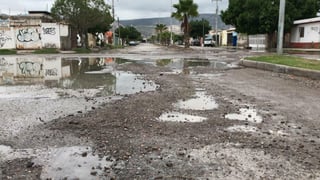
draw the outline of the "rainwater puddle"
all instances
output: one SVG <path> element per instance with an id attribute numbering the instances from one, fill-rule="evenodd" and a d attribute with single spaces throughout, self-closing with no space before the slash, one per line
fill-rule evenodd
<path id="1" fill-rule="evenodd" d="M 181 109 L 201 110 L 210 110 L 218 108 L 218 105 L 215 100 L 214 97 L 208 95 L 207 96 L 205 92 L 201 91 L 202 92 L 196 92 L 195 96 L 191 99 L 185 101 L 181 100 L 177 103 L 176 102 L 175 106 Z"/>
<path id="2" fill-rule="evenodd" d="M 238 111 L 240 111 L 240 114 L 229 114 L 225 115 L 225 118 L 232 120 L 247 121 L 254 123 L 262 123 L 263 120 L 261 116 L 257 114 L 257 110 L 252 108 L 242 108 Z"/>
<path id="3" fill-rule="evenodd" d="M 92 180 L 101 179 L 98 177 L 102 177 L 105 169 L 110 169 L 114 161 L 111 157 L 103 157 L 93 154 L 91 147 L 84 147 L 80 146 L 72 147 L 52 148 L 46 149 L 20 149 L 14 150 L 9 147 L 0 145 L 0 155 L 5 158 L 0 160 L 13 160 L 19 158 L 33 158 L 33 162 L 37 165 L 42 166 L 41 179 L 81 179 Z"/>
<path id="4" fill-rule="evenodd" d="M 225 129 L 230 132 L 240 132 L 251 133 L 258 132 L 258 128 L 252 126 L 238 125 L 234 125 L 236 126 L 232 126 Z"/>
<path id="5" fill-rule="evenodd" d="M 189 74 L 191 69 L 194 67 L 210 67 L 217 70 L 222 70 L 234 68 L 239 67 L 235 64 L 218 61 L 210 61 L 207 59 L 200 59 L 194 58 L 192 59 L 164 59 L 156 61 L 156 66 L 159 66 L 168 67 L 175 73 L 180 73 Z"/>
<path id="6" fill-rule="evenodd" d="M 54 149 L 50 150 L 44 157 L 39 158 L 39 157 L 34 160 L 35 164 L 43 165 L 43 167 L 41 175 L 41 179 L 65 179 L 63 178 L 72 179 L 85 179 L 92 180 L 99 179 L 98 177 L 103 175 L 105 168 L 110 168 L 112 164 L 111 159 L 110 161 L 106 160 L 106 157 L 100 157 L 97 155 L 93 155 L 91 148 L 85 147 L 63 147 L 65 148 Z"/>
<path id="7" fill-rule="evenodd" d="M 171 113 L 166 113 L 162 114 L 159 118 L 160 121 L 173 122 L 188 122 L 193 123 L 198 122 L 202 122 L 206 120 L 207 120 L 207 118 L 199 116 L 189 115 L 177 112 L 169 112 Z"/>
<path id="8" fill-rule="evenodd" d="M 128 94 L 134 94 L 140 92 L 156 91 L 155 90 L 160 87 L 157 85 L 152 81 L 145 80 L 142 75 L 139 75 L 133 74 L 129 72 L 119 72 L 119 71 L 112 74 L 116 77 L 116 79 L 115 90 L 116 94 L 121 94 L 119 95 Z"/>
<path id="9" fill-rule="evenodd" d="M 98 89 L 101 91 L 100 95 L 115 95 L 134 94 L 139 92 L 154 91 L 157 87 L 154 82 L 145 80 L 142 75 L 138 75 L 128 72 L 116 71 L 116 66 L 124 63 L 133 62 L 128 60 L 117 58 L 108 58 L 100 57 L 84 58 L 72 57 L 70 58 L 54 57 L 47 58 L 43 57 L 37 58 L 5 57 L 1 59 L 0 70 L 0 85 L 11 86 L 23 85 L 27 86 L 34 85 L 42 85 L 49 88 L 57 88 L 78 90 L 87 89 Z M 11 96 L 29 96 L 22 93 Z M 40 96 L 36 98 L 48 98 L 46 97 Z M 34 93 L 30 96 L 34 97 Z"/>

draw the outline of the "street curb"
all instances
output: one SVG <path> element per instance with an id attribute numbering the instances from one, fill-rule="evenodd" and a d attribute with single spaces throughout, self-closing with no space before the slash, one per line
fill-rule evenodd
<path id="1" fill-rule="evenodd" d="M 239 63 L 239 65 L 251 68 L 254 68 L 263 70 L 270 71 L 278 73 L 282 73 L 289 74 L 297 76 L 305 77 L 316 80 L 320 80 L 320 71 L 304 69 L 300 68 L 293 67 L 282 65 L 273 64 L 269 63 L 261 62 L 254 61 L 241 59 Z"/>

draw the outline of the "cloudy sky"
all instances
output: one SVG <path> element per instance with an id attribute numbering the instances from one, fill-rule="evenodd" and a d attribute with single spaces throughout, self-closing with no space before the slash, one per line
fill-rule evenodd
<path id="1" fill-rule="evenodd" d="M 115 10 L 115 15 L 123 20 L 130 19 L 144 18 L 161 17 L 166 17 L 170 16 L 172 7 L 171 2 L 174 4 L 178 3 L 179 0 L 114 0 Z M 19 14 L 25 14 L 31 10 L 50 11 L 51 8 L 55 0 L 1 0 L 0 5 L 0 14 L 2 13 L 14 15 Z M 216 0 L 193 0 L 199 7 L 198 9 L 199 13 L 215 13 L 216 5 Z M 227 8 L 228 4 L 228 0 L 222 0 L 218 1 L 219 11 Z M 106 3 L 111 5 L 113 0 L 105 0 Z"/>

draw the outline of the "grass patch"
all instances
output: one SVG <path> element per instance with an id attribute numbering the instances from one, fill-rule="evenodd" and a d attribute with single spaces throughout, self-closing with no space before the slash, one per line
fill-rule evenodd
<path id="1" fill-rule="evenodd" d="M 0 55 L 6 55 L 17 54 L 17 51 L 16 50 L 4 49 L 0 49 Z"/>
<path id="2" fill-rule="evenodd" d="M 45 48 L 43 49 L 39 49 L 34 51 L 33 53 L 36 54 L 55 54 L 59 53 L 58 49 L 54 48 Z"/>
<path id="3" fill-rule="evenodd" d="M 91 53 L 92 51 L 90 49 L 84 48 L 74 48 L 73 51 L 77 52 L 75 53 L 84 54 Z"/>
<path id="4" fill-rule="evenodd" d="M 263 56 L 251 57 L 247 57 L 246 59 L 255 61 L 264 62 L 275 64 L 285 65 L 288 66 L 301 68 L 315 70 L 320 70 L 320 61 L 318 60 L 313 60 L 297 57 L 281 55 L 272 55 L 268 56 Z"/>

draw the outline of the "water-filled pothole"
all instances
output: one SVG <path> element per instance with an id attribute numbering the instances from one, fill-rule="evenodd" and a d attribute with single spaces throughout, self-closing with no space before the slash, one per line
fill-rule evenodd
<path id="1" fill-rule="evenodd" d="M 240 132 L 251 133 L 258 132 L 258 128 L 256 127 L 250 126 L 240 125 L 237 125 L 233 126 L 226 128 L 227 131 L 232 132 Z"/>
<path id="2" fill-rule="evenodd" d="M 160 116 L 159 119 L 160 121 L 175 122 L 188 122 L 192 123 L 197 122 L 202 122 L 208 119 L 204 117 L 191 115 L 185 114 L 178 112 L 168 112 L 170 113 L 165 113 Z"/>
<path id="3" fill-rule="evenodd" d="M 258 115 L 258 113 L 256 109 L 249 107 L 247 108 L 242 108 L 239 110 L 240 112 L 239 114 L 235 113 L 233 114 L 229 114 L 225 115 L 225 118 L 232 120 L 247 121 L 254 123 L 262 123 L 263 119 L 262 120 L 262 116 Z"/>
<path id="4" fill-rule="evenodd" d="M 206 92 L 202 91 L 198 91 L 193 98 L 185 101 L 181 100 L 176 103 L 175 106 L 181 109 L 200 110 L 210 110 L 218 108 L 218 105 L 215 100 L 213 96 L 207 95 Z"/>
<path id="5" fill-rule="evenodd" d="M 33 163 L 42 167 L 41 179 L 84 179 L 93 180 L 103 178 L 105 174 L 105 170 L 107 169 L 111 170 L 111 166 L 112 166 L 115 160 L 111 156 L 109 157 L 102 156 L 94 153 L 90 147 L 81 146 L 69 147 L 54 148 L 42 149 L 13 149 L 7 146 L 0 146 L 0 154 L 3 159 L 0 158 L 0 161 L 5 160 L 3 161 L 25 158 L 33 158 Z"/>

